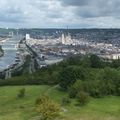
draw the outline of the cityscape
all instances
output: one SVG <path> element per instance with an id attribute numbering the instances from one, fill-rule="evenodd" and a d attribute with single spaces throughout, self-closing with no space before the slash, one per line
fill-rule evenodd
<path id="1" fill-rule="evenodd" d="M 22 30 L 15 30 L 15 34 L 13 31 L 9 30 L 8 34 L 4 33 L 3 36 L 1 33 L 1 40 L 0 42 L 1 46 L 1 50 L 3 46 L 3 51 L 0 53 L 3 58 L 1 57 L 0 63 L 1 69 L 1 74 L 5 73 L 7 77 L 11 77 L 12 76 L 8 74 L 12 72 L 13 70 L 18 68 L 23 65 L 25 61 L 25 57 L 32 54 L 28 47 L 28 46 L 38 55 L 35 58 L 39 66 L 39 68 L 48 66 L 49 65 L 61 62 L 62 60 L 71 56 L 78 55 L 85 55 L 94 54 L 104 59 L 112 60 L 115 59 L 119 59 L 120 57 L 119 30 L 113 30 L 105 29 L 107 30 L 102 29 L 90 30 L 82 30 L 84 29 L 79 30 L 78 29 L 76 33 L 72 33 L 73 30 L 69 30 L 68 27 L 67 29 L 61 30 L 54 30 L 52 33 L 50 29 L 47 33 L 43 29 L 44 34 L 36 34 L 31 29 L 29 34 L 28 35 L 27 30 L 24 34 Z M 9 51 L 12 51 L 11 55 L 7 56 L 9 53 Z M 43 31 L 38 29 L 37 32 L 40 32 Z M 19 40 L 15 41 L 13 41 L 17 39 Z M 17 32 L 20 31 L 20 34 Z M 8 57 L 11 56 L 11 59 Z M 98 36 L 99 33 L 100 38 Z M 11 42 L 7 41 L 11 40 Z M 3 63 L 3 61 L 5 62 L 7 63 Z M 103 36 L 101 35 L 100 34 L 103 34 Z M 44 35 L 47 34 L 47 36 Z M 5 53 L 5 55 L 2 54 Z M 112 42 L 115 41 L 117 42 Z M 6 48 L 7 45 L 7 50 Z M 3 72 L 6 71 L 8 72 Z"/>
<path id="2" fill-rule="evenodd" d="M 120 7 L 120 0 L 46 0 L 0 0 L 0 120 L 120 120 L 120 13 L 119 15 Z"/>

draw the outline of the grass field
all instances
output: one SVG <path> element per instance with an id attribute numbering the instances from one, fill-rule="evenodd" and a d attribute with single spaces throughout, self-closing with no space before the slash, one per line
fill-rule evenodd
<path id="1" fill-rule="evenodd" d="M 26 86 L 4 87 L 0 87 L 0 120 L 37 120 L 36 117 L 38 114 L 35 109 L 35 100 L 44 93 L 49 95 L 54 101 L 60 104 L 61 102 L 62 97 L 66 96 L 67 94 L 58 90 L 54 87 L 52 87 L 41 85 L 43 86 Z M 83 107 L 79 107 L 75 106 L 75 102 L 73 99 L 72 102 L 69 106 L 64 106 L 65 112 L 62 113 L 62 120 L 120 120 L 120 97 L 111 96 L 109 97 L 108 97 L 96 99 L 91 98 L 90 102 L 85 106 Z M 20 99 L 17 98 L 18 91 L 22 88 L 25 88 L 26 90 L 26 94 L 24 98 Z"/>

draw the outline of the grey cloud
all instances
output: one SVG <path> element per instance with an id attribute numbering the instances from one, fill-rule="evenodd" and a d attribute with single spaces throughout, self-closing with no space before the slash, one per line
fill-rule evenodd
<path id="1" fill-rule="evenodd" d="M 9 23 L 14 23 L 25 22 L 25 18 L 24 11 L 20 4 L 18 4 L 20 3 L 16 1 L 18 0 L 14 1 L 15 0 L 9 1 L 5 0 L 1 0 L 0 9 L 0 22 Z"/>
<path id="2" fill-rule="evenodd" d="M 68 5 L 73 6 L 81 6 L 88 5 L 90 1 L 91 0 L 60 0 L 58 1 L 62 2 L 63 6 L 64 5 L 70 6 Z"/>
<path id="3" fill-rule="evenodd" d="M 30 26 L 37 27 L 44 26 L 48 26 L 49 28 L 48 24 L 51 26 L 65 26 L 69 24 L 70 25 L 73 27 L 80 27 L 101 26 L 101 24 L 109 27 L 108 22 L 107 24 L 108 20 L 110 24 L 116 26 L 115 24 L 117 24 L 119 27 L 120 21 L 120 13 L 119 15 L 120 7 L 120 0 L 0 0 L 1 1 L 0 6 L 0 23 L 3 22 L 4 22 L 4 24 L 8 25 L 8 23 L 11 23 L 17 26 L 20 22 L 20 25 Z M 94 25 L 93 23 L 94 20 Z"/>
<path id="4" fill-rule="evenodd" d="M 55 18 L 55 19 L 63 17 L 61 13 L 59 12 L 54 12 L 56 13 L 50 12 L 49 11 L 46 15 L 46 17 L 53 18 L 51 19 Z"/>
<path id="5" fill-rule="evenodd" d="M 14 22 L 12 23 L 16 22 L 14 23 L 21 22 L 25 22 L 25 18 L 22 14 L 18 13 L 14 13 L 14 14 L 9 13 L 9 14 L 5 12 L 0 12 L 0 17 L 1 15 L 0 20 L 0 22 Z"/>
<path id="6" fill-rule="evenodd" d="M 107 26 L 109 27 L 118 26 L 116 27 L 120 26 L 120 19 L 118 19 L 120 16 L 119 12 L 120 10 L 120 0 L 60 0 L 62 4 L 63 5 L 69 7 L 73 7 L 71 12 L 74 13 L 75 16 L 78 20 L 78 25 L 82 26 L 79 21 L 79 20 L 83 20 L 85 22 L 84 25 L 85 27 L 87 24 L 89 28 L 90 24 L 93 26 L 101 27 L 99 26 L 105 27 L 103 26 L 107 27 Z"/>
<path id="7" fill-rule="evenodd" d="M 102 17 L 111 16 L 115 17 L 119 16 L 120 6 L 119 8 L 120 2 L 120 0 L 105 0 L 107 1 L 103 0 L 61 0 L 62 4 L 69 6 L 73 6 L 77 8 L 73 11 L 76 15 L 77 15 L 84 18 Z"/>

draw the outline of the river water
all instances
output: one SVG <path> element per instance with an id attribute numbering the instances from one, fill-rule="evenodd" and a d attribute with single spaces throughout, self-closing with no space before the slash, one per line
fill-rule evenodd
<path id="1" fill-rule="evenodd" d="M 4 56 L 0 57 L 0 70 L 6 69 L 8 66 L 13 64 L 14 63 L 17 50 L 16 46 L 22 38 L 22 36 L 18 35 L 16 36 L 14 36 L 11 38 L 6 39 L 5 42 L 2 43 L 2 48 L 4 51 Z"/>

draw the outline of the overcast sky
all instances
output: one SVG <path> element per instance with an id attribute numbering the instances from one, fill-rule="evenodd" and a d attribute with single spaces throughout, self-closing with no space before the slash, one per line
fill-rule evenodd
<path id="1" fill-rule="evenodd" d="M 21 28 L 25 27 L 30 28 L 52 28 L 66 28 L 64 27 L 68 26 L 71 28 L 120 28 L 120 0 L 0 0 L 0 27 L 4 27 Z"/>

